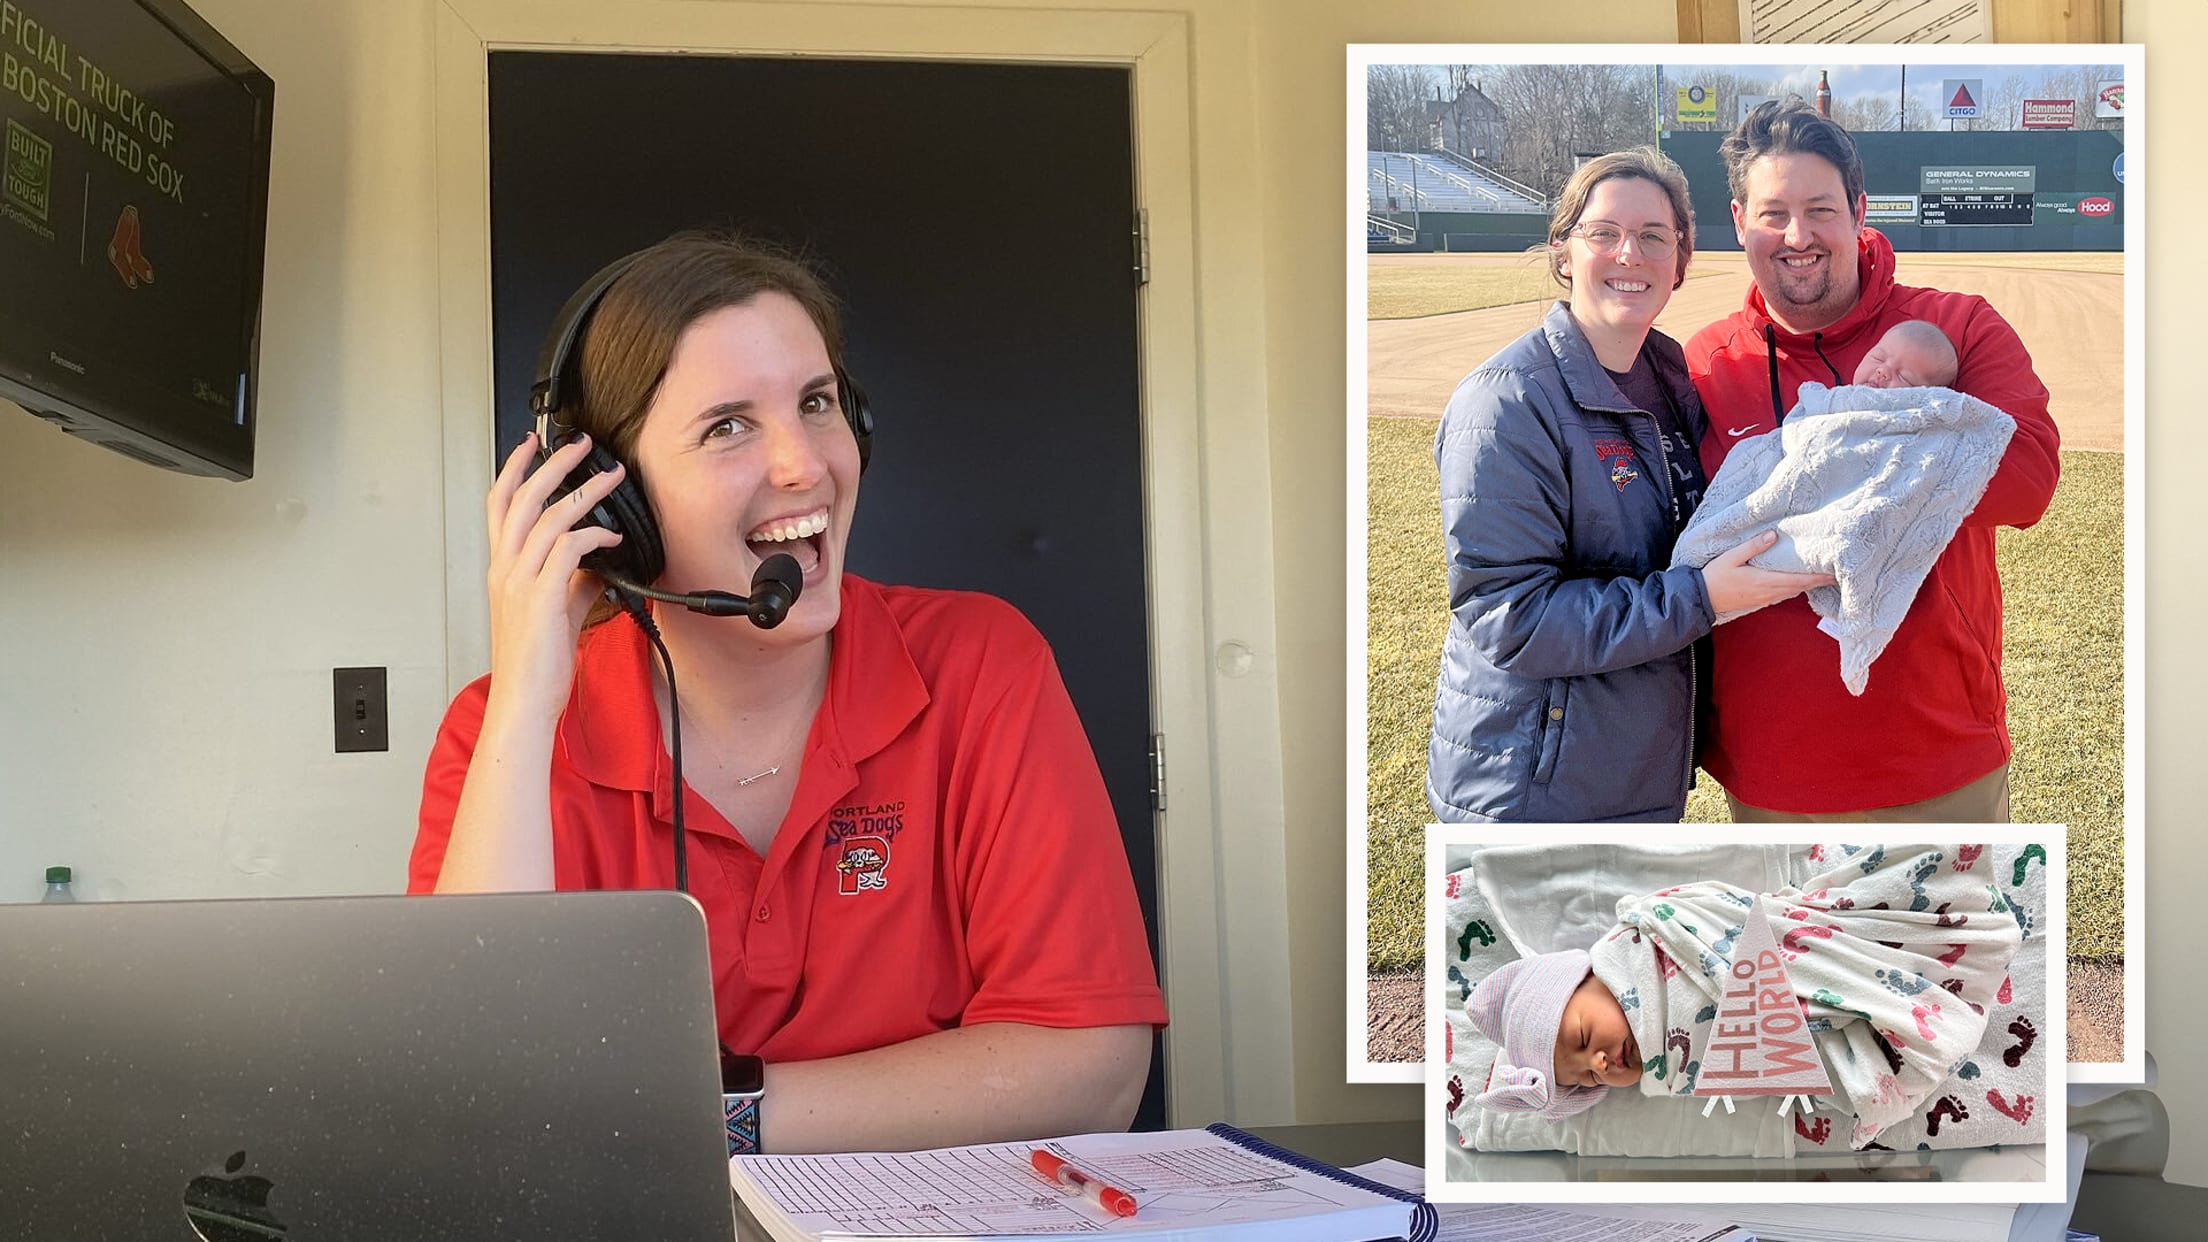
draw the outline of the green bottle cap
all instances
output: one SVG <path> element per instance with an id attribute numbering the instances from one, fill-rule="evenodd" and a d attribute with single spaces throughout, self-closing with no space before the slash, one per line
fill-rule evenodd
<path id="1" fill-rule="evenodd" d="M 45 878 L 47 884 L 66 884 L 72 882 L 72 869 L 66 866 L 54 866 L 46 869 Z"/>

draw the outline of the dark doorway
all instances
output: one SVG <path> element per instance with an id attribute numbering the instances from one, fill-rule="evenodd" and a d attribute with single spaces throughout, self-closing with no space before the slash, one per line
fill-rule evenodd
<path id="1" fill-rule="evenodd" d="M 1130 72 L 1116 68 L 700 56 L 495 52 L 488 61 L 497 462 L 528 426 L 526 393 L 543 333 L 567 294 L 606 261 L 684 228 L 732 226 L 800 248 L 822 267 L 847 308 L 851 371 L 867 391 L 879 425 L 849 554 L 852 569 L 875 580 L 986 591 L 1018 606 L 1050 641 L 1105 775 L 1157 957 L 1156 855 L 1150 794 L 1150 747 Z M 1162 1042 L 1136 1125 L 1164 1125 Z"/>

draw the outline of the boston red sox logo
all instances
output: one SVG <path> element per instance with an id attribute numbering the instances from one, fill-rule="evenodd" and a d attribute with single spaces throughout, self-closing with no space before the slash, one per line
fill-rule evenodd
<path id="1" fill-rule="evenodd" d="M 887 888 L 886 869 L 889 861 L 890 847 L 887 839 L 877 836 L 851 836 L 841 842 L 841 852 L 836 864 L 840 893 L 847 895 Z"/>

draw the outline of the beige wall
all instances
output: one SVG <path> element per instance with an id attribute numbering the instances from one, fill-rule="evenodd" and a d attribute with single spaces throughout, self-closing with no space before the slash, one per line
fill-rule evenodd
<path id="1" fill-rule="evenodd" d="M 280 83 L 262 372 L 263 418 L 256 480 L 229 486 L 150 471 L 16 414 L 0 418 L 0 711 L 0 899 L 28 897 L 47 861 L 74 862 L 96 898 L 376 891 L 398 886 L 421 761 L 455 669 L 446 668 L 446 529 L 477 514 L 444 507 L 431 29 L 439 0 L 195 0 Z M 1282 849 L 1289 938 L 1277 975 L 1292 991 L 1293 1118 L 1306 1121 L 1416 1115 L 1414 1088 L 1343 1085 L 1343 631 L 1340 610 L 1306 606 L 1344 590 L 1341 138 L 1347 41 L 1662 39 L 1672 36 L 1670 6 L 1609 1 L 1557 15 L 1436 0 L 1163 0 L 1080 7 L 1189 13 L 1196 182 L 1221 165 L 1255 169 L 1255 213 L 1222 210 L 1217 186 L 1199 191 L 1195 241 L 1211 255 L 1202 313 L 1206 345 L 1227 358 L 1260 360 L 1255 375 L 1207 379 L 1205 417 L 1263 428 L 1274 600 L 1269 666 L 1277 668 L 1281 786 L 1237 831 Z M 2150 643 L 2158 691 L 2150 701 L 2150 772 L 2180 770 L 2208 733 L 2208 681 L 2170 640 L 2208 600 L 2194 581 L 2201 558 L 2169 533 L 2201 527 L 2208 503 L 2184 475 L 2185 378 L 2170 366 L 2202 324 L 2188 289 L 2208 280 L 2197 246 L 2164 246 L 2150 291 L 2150 432 L 2169 447 L 2152 459 Z M 2178 914 L 2207 871 L 2208 836 L 2189 829 L 2187 788 L 2165 778 L 2150 793 L 2150 942 L 2150 1046 L 2167 1050 L 2162 1091 L 2177 1124 L 2173 1178 L 2208 1184 L 2208 1068 L 2180 1054 L 2208 1013 L 2175 952 Z M 388 755 L 330 755 L 328 668 L 373 663 L 391 668 L 393 750 Z M 2126 0 L 2126 38 L 2149 43 L 2149 75 L 2183 75 L 2176 49 L 2200 44 L 2208 24 L 2195 0 Z M 2153 220 L 2201 199 L 2208 180 L 2181 152 L 2181 117 L 2155 127 Z M 1223 409 L 1222 389 L 1255 408 Z"/>

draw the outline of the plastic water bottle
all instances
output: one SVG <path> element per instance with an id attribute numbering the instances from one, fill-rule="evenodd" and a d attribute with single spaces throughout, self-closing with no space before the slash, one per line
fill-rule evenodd
<path id="1" fill-rule="evenodd" d="M 41 899 L 41 904 L 58 903 L 75 903 L 77 899 L 72 888 L 73 871 L 67 866 L 48 867 L 45 874 L 46 890 Z"/>

